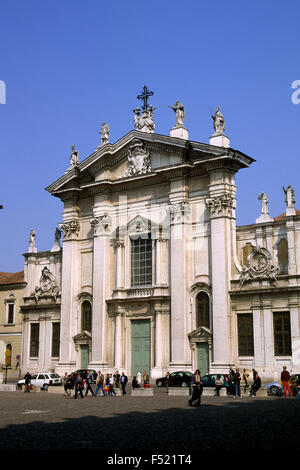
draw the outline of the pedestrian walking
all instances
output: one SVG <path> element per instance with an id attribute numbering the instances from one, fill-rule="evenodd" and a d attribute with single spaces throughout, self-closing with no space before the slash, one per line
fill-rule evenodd
<path id="1" fill-rule="evenodd" d="M 239 398 L 241 397 L 240 390 L 240 385 L 241 377 L 239 371 L 239 369 L 236 369 L 236 371 L 233 376 L 234 390 L 233 398 L 236 398 L 237 394 Z"/>
<path id="2" fill-rule="evenodd" d="M 86 391 L 85 396 L 87 396 L 89 391 L 90 391 L 93 397 L 94 393 L 93 390 L 91 386 L 93 379 L 93 374 L 89 371 L 91 370 L 87 370 L 86 385 Z"/>
<path id="3" fill-rule="evenodd" d="M 124 372 L 123 371 L 120 379 L 122 390 L 123 395 L 127 394 L 126 393 L 126 385 L 128 381 L 128 377 L 126 376 Z"/>
<path id="4" fill-rule="evenodd" d="M 114 390 L 114 379 L 111 373 L 109 376 L 109 389 L 108 394 L 111 396 L 115 396 L 116 394 L 116 392 Z"/>
<path id="5" fill-rule="evenodd" d="M 77 399 L 78 393 L 80 394 L 81 398 L 83 398 L 83 390 L 84 386 L 82 377 L 79 372 L 76 376 L 75 381 L 75 392 L 74 399 Z"/>
<path id="6" fill-rule="evenodd" d="M 284 365 L 283 370 L 281 373 L 281 380 L 285 396 L 286 397 L 291 397 L 292 395 L 289 383 L 290 379 L 290 374 L 287 370 L 287 367 L 285 366 Z"/>
<path id="7" fill-rule="evenodd" d="M 102 371 L 98 371 L 98 375 L 96 381 L 96 389 L 94 395 L 96 397 L 98 393 L 99 389 L 101 389 L 103 396 L 106 396 L 107 394 L 105 390 L 104 389 L 104 375 L 100 372 Z"/>
<path id="8" fill-rule="evenodd" d="M 224 381 L 222 377 L 220 376 L 222 375 L 217 375 L 215 382 L 216 387 L 215 392 L 216 390 L 216 396 L 220 397 L 220 390 L 224 383 Z"/>
<path id="9" fill-rule="evenodd" d="M 202 383 L 200 382 L 196 382 L 195 386 L 193 387 L 193 391 L 191 399 L 189 400 L 188 401 L 189 406 L 199 407 L 201 404 L 202 387 Z"/>
<path id="10" fill-rule="evenodd" d="M 255 397 L 256 396 L 256 392 L 261 388 L 261 380 L 257 372 L 255 375 L 254 381 L 251 387 L 250 391 L 250 395 L 251 397 Z"/>
<path id="11" fill-rule="evenodd" d="M 31 374 L 28 372 L 27 372 L 24 377 L 25 383 L 25 392 L 30 392 L 31 382 L 31 378 L 32 380 Z"/>

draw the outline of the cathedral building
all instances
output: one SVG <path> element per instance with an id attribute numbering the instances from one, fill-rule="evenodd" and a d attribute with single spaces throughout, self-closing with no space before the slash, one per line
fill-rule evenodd
<path id="1" fill-rule="evenodd" d="M 300 216 L 294 207 L 294 193 L 291 187 L 284 188 L 287 212 L 274 219 L 268 214 L 268 197 L 263 193 L 259 196 L 262 212 L 253 225 L 236 227 L 236 193 L 235 174 L 241 170 L 245 171 L 256 160 L 231 147 L 225 132 L 224 118 L 219 108 L 213 116 L 214 133 L 210 136 L 209 144 L 190 140 L 189 133 L 184 124 L 185 108 L 178 100 L 172 108 L 176 121 L 168 136 L 155 133 L 154 107 L 148 104 L 148 91 L 146 87 L 142 96 L 144 107 L 134 109 L 134 129 L 114 143 L 109 143 L 109 127 L 104 122 L 101 129 L 101 143 L 94 153 L 80 162 L 77 150 L 72 148 L 69 168 L 58 180 L 46 188 L 51 195 L 60 199 L 64 205 L 61 223 L 56 231 L 54 244 L 50 251 L 38 252 L 35 243 L 35 232 L 31 232 L 28 252 L 25 256 L 26 291 L 21 308 L 24 320 L 23 371 L 54 370 L 60 374 L 81 368 L 90 368 L 104 372 L 125 371 L 129 377 L 147 371 L 153 379 L 172 371 L 201 369 L 201 374 L 227 372 L 230 367 L 255 368 L 263 378 L 277 378 L 284 364 L 294 373 L 300 370 L 299 304 L 300 280 Z"/>

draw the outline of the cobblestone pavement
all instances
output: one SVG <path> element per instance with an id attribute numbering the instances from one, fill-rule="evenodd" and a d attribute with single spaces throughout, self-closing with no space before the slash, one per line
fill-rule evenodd
<path id="1" fill-rule="evenodd" d="M 235 399 L 231 397 L 202 397 L 202 405 L 198 408 L 190 408 L 187 404 L 187 397 L 168 396 L 165 389 L 156 391 L 153 397 L 133 397 L 129 393 L 125 396 L 107 397 L 89 395 L 75 400 L 56 393 L 42 392 L 38 393 L 8 392 L 0 392 L 0 450 L 75 450 L 86 449 L 97 450 L 108 453 L 125 452 L 140 452 L 144 451 L 154 453 L 172 452 L 186 454 L 193 451 L 210 450 L 229 450 L 233 449 L 246 450 L 296 450 L 299 445 L 300 398 L 255 397 L 257 398 L 244 397 Z"/>

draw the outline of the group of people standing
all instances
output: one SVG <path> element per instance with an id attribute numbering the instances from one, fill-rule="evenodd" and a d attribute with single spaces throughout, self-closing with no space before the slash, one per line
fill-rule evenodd
<path id="1" fill-rule="evenodd" d="M 249 383 L 250 379 L 250 375 L 245 368 L 241 377 L 239 368 L 234 371 L 231 367 L 229 371 L 229 376 L 231 377 L 234 387 L 233 398 L 241 397 L 241 382 L 243 379 L 244 385 L 244 391 L 246 394 L 247 389 L 250 385 Z M 255 397 L 257 392 L 261 387 L 261 379 L 258 373 L 255 369 L 252 369 L 252 383 L 249 394 L 251 397 Z"/>
<path id="2" fill-rule="evenodd" d="M 117 370 L 114 375 L 110 374 L 106 374 L 106 376 L 100 371 L 98 371 L 96 382 L 96 388 L 94 392 L 92 385 L 94 381 L 94 377 L 92 372 L 88 369 L 85 380 L 80 372 L 68 374 L 66 371 L 64 378 L 64 384 L 65 396 L 73 396 L 75 400 L 79 395 L 83 399 L 83 393 L 85 389 L 85 397 L 90 392 L 92 396 L 96 397 L 100 389 L 103 396 L 116 396 L 115 386 L 118 390 L 121 386 L 123 396 L 126 394 L 126 387 L 128 379 L 123 371 L 121 375 Z"/>
<path id="3" fill-rule="evenodd" d="M 239 369 L 233 370 L 235 369 L 230 368 L 229 373 L 230 380 L 232 381 L 234 387 L 233 392 L 233 398 L 241 397 L 241 381 L 244 380 L 244 391 L 246 392 L 248 387 L 250 386 L 249 381 L 250 374 L 244 369 L 242 377 Z M 201 403 L 201 397 L 203 389 L 203 385 L 201 381 L 201 374 L 199 369 L 197 369 L 194 374 L 192 395 L 188 402 L 189 406 L 199 407 Z M 250 389 L 250 396 L 255 397 L 257 392 L 261 387 L 261 380 L 256 370 L 252 369 L 253 382 Z M 224 379 L 222 374 L 217 374 L 215 381 L 215 388 L 216 396 L 220 396 L 220 390 L 224 385 Z"/>

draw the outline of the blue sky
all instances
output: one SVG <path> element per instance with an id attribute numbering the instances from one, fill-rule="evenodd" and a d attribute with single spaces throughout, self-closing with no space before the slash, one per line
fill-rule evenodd
<path id="1" fill-rule="evenodd" d="M 281 2 L 268 0 L 238 1 L 141 1 L 53 0 L 2 0 L 0 14 L 0 78 L 6 85 L 6 104 L 0 104 L 0 147 L 1 169 L 0 202 L 5 207 L 0 212 L 1 221 L 0 244 L 1 248 L 0 271 L 17 271 L 23 269 L 23 253 L 27 252 L 29 232 L 32 227 L 36 230 L 38 251 L 48 250 L 53 246 L 55 228 L 61 220 L 62 203 L 43 189 L 64 174 L 69 165 L 70 146 L 75 145 L 81 161 L 93 152 L 100 141 L 99 130 L 103 120 L 111 126 L 110 141 L 114 142 L 133 129 L 133 110 L 138 104 L 136 97 L 146 83 L 155 93 L 150 102 L 158 108 L 155 112 L 156 132 L 168 135 L 174 123 L 174 113 L 169 108 L 177 99 L 184 103 L 186 110 L 186 125 L 192 140 L 208 143 L 213 130 L 211 114 L 219 104 L 226 120 L 226 133 L 230 138 L 231 146 L 257 159 L 250 169 L 242 170 L 237 176 L 237 223 L 241 225 L 254 223 L 260 212 L 259 194 L 263 191 L 268 194 L 270 215 L 275 217 L 285 211 L 283 187 L 291 184 L 295 190 L 296 207 L 300 209 L 300 104 L 292 104 L 292 82 L 300 79 L 300 53 L 299 29 L 300 5 L 298 1 Z"/>

